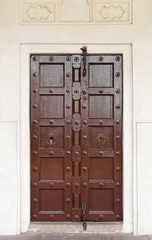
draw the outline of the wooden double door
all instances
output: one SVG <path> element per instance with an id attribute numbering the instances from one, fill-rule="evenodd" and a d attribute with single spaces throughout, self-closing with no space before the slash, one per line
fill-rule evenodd
<path id="1" fill-rule="evenodd" d="M 64 54 L 66 55 L 31 55 L 31 217 L 32 221 L 71 221 L 75 222 L 84 221 L 122 221 L 122 55 L 89 55 L 84 56 L 80 55 Z"/>

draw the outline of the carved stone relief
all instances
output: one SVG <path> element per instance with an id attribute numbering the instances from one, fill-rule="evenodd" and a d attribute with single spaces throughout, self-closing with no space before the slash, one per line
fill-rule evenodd
<path id="1" fill-rule="evenodd" d="M 49 22 L 54 22 L 55 20 L 55 4 L 52 2 L 45 2 L 32 1 L 28 2 L 22 2 L 21 5 L 21 22 L 24 23 L 30 23 Z"/>
<path id="2" fill-rule="evenodd" d="M 132 5 L 132 0 L 117 0 L 119 1 L 113 0 L 20 0 L 20 24 L 37 23 L 37 24 L 44 23 L 48 23 L 52 24 L 61 23 L 71 23 L 71 24 L 75 23 L 98 24 L 110 24 L 125 23 L 129 24 L 133 20 L 131 19 Z"/>
<path id="3" fill-rule="evenodd" d="M 130 22 L 130 9 L 129 2 L 117 2 L 119 3 L 113 2 L 105 2 L 97 1 L 95 4 L 96 17 L 95 21 L 100 22 Z"/>

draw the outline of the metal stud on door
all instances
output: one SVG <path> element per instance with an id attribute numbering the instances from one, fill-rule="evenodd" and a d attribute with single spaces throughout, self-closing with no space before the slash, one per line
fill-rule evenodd
<path id="1" fill-rule="evenodd" d="M 86 221 L 122 221 L 122 57 L 120 54 L 116 55 L 88 55 L 86 47 L 82 47 L 82 54 L 58 55 L 32 55 L 31 58 L 31 184 L 32 191 L 31 198 L 31 207 L 32 205 L 31 217 L 32 221 L 83 221 L 83 226 L 86 231 Z"/>

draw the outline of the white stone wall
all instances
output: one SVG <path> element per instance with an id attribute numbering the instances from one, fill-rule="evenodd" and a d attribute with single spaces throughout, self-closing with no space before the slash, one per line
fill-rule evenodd
<path id="1" fill-rule="evenodd" d="M 131 61 L 130 78 L 125 80 L 132 83 L 129 93 L 132 93 L 133 99 L 132 103 L 126 102 L 125 109 L 133 107 L 132 112 L 132 116 L 126 117 L 126 127 L 132 124 L 131 134 L 133 143 L 129 146 L 130 141 L 126 139 L 125 146 L 130 148 L 133 147 L 133 155 L 126 151 L 124 156 L 129 161 L 124 163 L 129 173 L 125 172 L 125 176 L 131 176 L 125 183 L 124 190 L 130 192 L 130 195 L 123 196 L 129 201 L 130 211 L 130 220 L 128 226 L 125 222 L 127 221 L 127 215 L 125 215 L 123 232 L 128 232 L 132 231 L 136 234 L 152 234 L 151 220 L 152 214 L 152 208 L 151 204 L 152 194 L 151 188 L 152 178 L 151 170 L 152 166 L 151 160 L 152 124 L 152 57 L 152 0 L 107 0 L 109 1 L 101 0 L 55 0 L 1 0 L 0 3 L 0 137 L 0 214 L 0 234 L 16 234 L 23 231 L 27 231 L 30 220 L 29 191 L 30 180 L 29 157 L 29 140 L 22 137 L 29 133 L 29 119 L 26 114 L 29 110 L 29 106 L 26 104 L 29 100 L 28 89 L 26 83 L 29 79 L 29 66 L 28 57 L 23 61 L 23 56 L 30 52 L 49 51 L 49 47 L 54 45 L 59 52 L 76 51 L 76 45 L 88 45 L 88 50 L 95 52 L 98 45 L 102 46 L 100 49 L 107 52 L 116 51 L 123 46 L 130 46 L 130 52 L 128 58 Z M 23 83 L 23 72 L 27 80 Z M 26 125 L 26 129 L 21 128 Z M 68 48 L 69 44 L 72 48 Z M 118 46 L 115 51 L 115 46 Z"/>

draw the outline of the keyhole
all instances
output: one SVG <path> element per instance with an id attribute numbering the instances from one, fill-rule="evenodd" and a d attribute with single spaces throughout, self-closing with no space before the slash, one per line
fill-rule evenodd
<path id="1" fill-rule="evenodd" d="M 50 137 L 50 143 L 52 146 L 53 142 L 53 137 Z"/>

